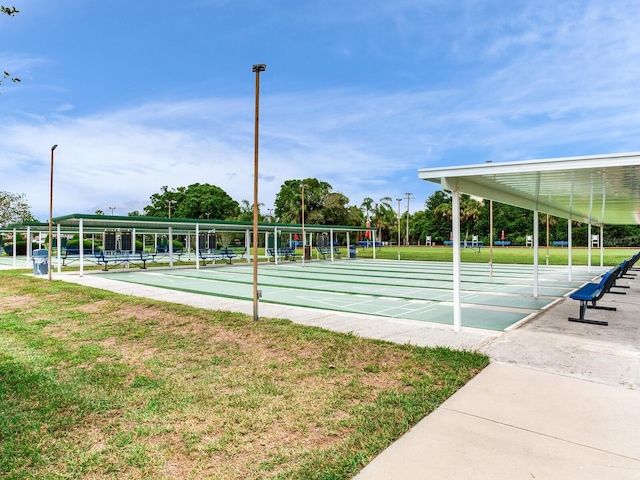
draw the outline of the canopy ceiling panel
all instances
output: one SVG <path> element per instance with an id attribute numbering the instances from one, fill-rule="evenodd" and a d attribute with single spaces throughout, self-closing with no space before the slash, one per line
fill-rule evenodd
<path id="1" fill-rule="evenodd" d="M 501 163 L 490 163 L 444 168 L 419 169 L 418 178 L 441 184 L 444 189 L 452 191 L 456 189 L 463 193 L 557 216 L 595 225 L 609 224 L 618 225 L 640 224 L 640 153 L 616 154 Z"/>

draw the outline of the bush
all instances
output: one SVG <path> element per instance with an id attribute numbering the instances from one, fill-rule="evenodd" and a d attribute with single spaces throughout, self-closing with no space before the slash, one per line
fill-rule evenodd
<path id="1" fill-rule="evenodd" d="M 18 241 L 16 244 L 17 255 L 22 255 L 22 256 L 26 255 L 27 247 L 27 241 Z M 13 255 L 13 244 L 6 244 L 2 247 L 7 255 Z M 41 247 L 39 244 L 34 242 L 32 245 L 32 251 Z"/>

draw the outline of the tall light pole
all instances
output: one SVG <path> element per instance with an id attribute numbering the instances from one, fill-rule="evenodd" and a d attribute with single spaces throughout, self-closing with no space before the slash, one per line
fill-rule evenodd
<path id="1" fill-rule="evenodd" d="M 272 213 L 274 209 L 272 208 L 268 208 L 269 214 L 269 222 L 272 223 L 273 223 L 273 220 Z"/>
<path id="2" fill-rule="evenodd" d="M 49 219 L 49 231 L 48 254 L 48 280 L 51 281 L 52 279 L 52 244 L 53 240 L 52 235 L 52 218 L 53 196 L 53 183 L 54 161 L 54 151 L 57 147 L 57 144 L 51 147 L 50 177 L 50 186 Z M 32 240 L 28 239 L 29 243 Z M 82 248 L 82 245 L 79 247 Z"/>
<path id="3" fill-rule="evenodd" d="M 303 249 L 302 262 L 303 268 L 305 264 L 306 250 L 306 245 L 305 222 L 305 195 L 304 191 L 306 186 L 304 183 L 300 185 L 302 189 L 301 210 L 301 223 L 302 227 Z"/>
<path id="4" fill-rule="evenodd" d="M 252 71 L 256 74 L 255 97 L 255 124 L 254 147 L 254 191 L 253 214 L 253 317 L 254 321 L 258 321 L 259 317 L 258 312 L 258 301 L 259 297 L 258 286 L 258 212 L 259 205 L 258 198 L 258 150 L 259 128 L 259 100 L 260 72 L 266 71 L 266 64 L 253 64 Z"/>
<path id="5" fill-rule="evenodd" d="M 412 193 L 405 193 L 405 194 L 407 198 L 407 217 L 406 234 L 406 238 L 405 245 L 409 246 L 409 216 L 410 214 L 409 205 Z"/>
<path id="6" fill-rule="evenodd" d="M 111 211 L 111 216 L 115 215 L 114 214 L 114 212 L 113 214 L 114 210 L 118 207 L 108 207 Z"/>
<path id="7" fill-rule="evenodd" d="M 398 226 L 397 230 L 398 230 L 397 234 L 398 252 L 398 260 L 400 260 L 400 215 L 401 217 L 400 210 L 400 203 L 402 200 L 402 198 L 396 198 L 396 199 L 398 203 Z"/>

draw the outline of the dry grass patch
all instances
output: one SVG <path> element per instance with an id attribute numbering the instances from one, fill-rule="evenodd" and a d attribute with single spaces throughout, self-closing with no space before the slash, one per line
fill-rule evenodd
<path id="1" fill-rule="evenodd" d="M 68 284 L 52 283 L 14 274 L 4 275 L 0 287 L 0 306 L 15 301 L 24 307 L 0 319 L 0 341 L 12 347 L 0 354 L 0 434 L 6 441 L 0 452 L 0 474 L 28 475 L 32 478 L 65 477 L 92 478 L 350 478 L 382 449 L 426 415 L 486 365 L 486 357 L 474 353 L 396 345 L 297 325 L 282 320 L 264 319 L 256 323 L 248 316 L 225 312 L 216 312 L 124 296 Z"/>

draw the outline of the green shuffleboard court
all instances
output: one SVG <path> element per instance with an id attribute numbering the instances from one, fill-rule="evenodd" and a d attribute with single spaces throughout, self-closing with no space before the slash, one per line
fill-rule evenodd
<path id="1" fill-rule="evenodd" d="M 453 325 L 453 276 L 451 263 L 433 262 L 378 260 L 331 261 L 293 262 L 259 265 L 258 287 L 262 292 L 261 302 L 377 316 Z M 568 267 L 540 266 L 538 297 L 533 297 L 533 267 L 529 265 L 494 265 L 491 278 L 487 264 L 468 263 L 461 266 L 462 302 L 462 326 L 494 330 L 503 330 L 548 306 L 556 300 L 602 273 L 606 268 L 592 267 L 590 274 L 585 267 L 572 267 L 572 281 L 568 281 Z M 253 275 L 251 264 L 219 266 L 198 269 L 135 270 L 105 273 L 108 278 L 120 281 L 200 294 L 252 301 Z"/>

